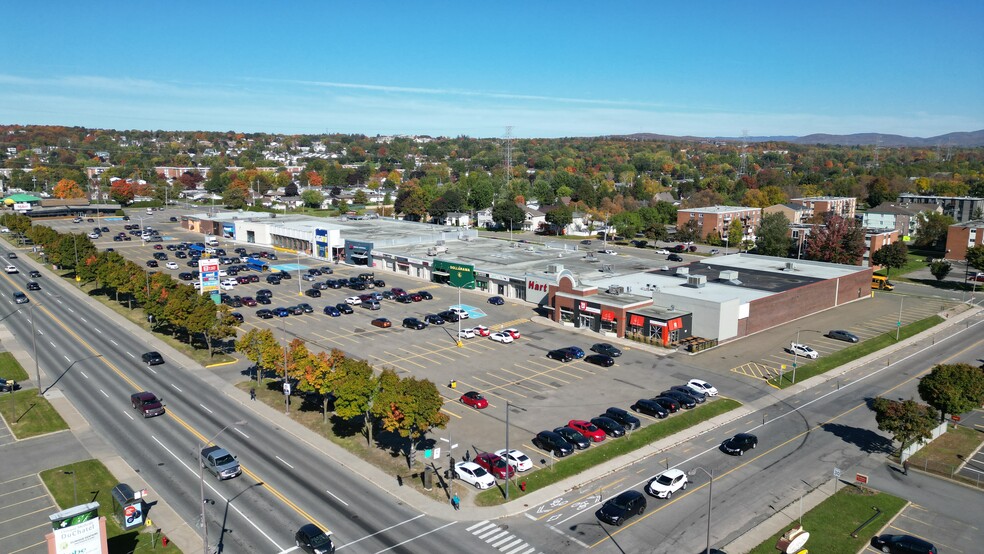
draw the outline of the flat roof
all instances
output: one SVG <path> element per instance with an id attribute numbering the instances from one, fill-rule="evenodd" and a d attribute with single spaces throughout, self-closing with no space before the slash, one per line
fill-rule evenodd
<path id="1" fill-rule="evenodd" d="M 707 206 L 709 207 L 678 209 L 681 212 L 706 213 L 722 213 L 739 212 L 756 210 L 761 211 L 761 208 L 737 206 Z"/>

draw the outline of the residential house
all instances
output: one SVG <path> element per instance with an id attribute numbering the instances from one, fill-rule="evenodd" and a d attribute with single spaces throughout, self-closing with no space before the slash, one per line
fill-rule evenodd
<path id="1" fill-rule="evenodd" d="M 895 229 L 865 229 L 865 249 L 862 264 L 864 266 L 871 267 L 875 270 L 882 268 L 876 264 L 872 264 L 870 259 L 872 254 L 883 247 L 901 240 L 899 231 Z"/>
<path id="2" fill-rule="evenodd" d="M 521 206 L 525 215 L 521 230 L 528 231 L 535 231 L 540 228 L 541 225 L 546 223 L 545 214 L 541 211 L 524 206 Z"/>
<path id="3" fill-rule="evenodd" d="M 446 226 L 464 227 L 466 228 L 470 227 L 470 214 L 459 212 L 449 212 L 444 216 L 443 224 Z"/>
<path id="4" fill-rule="evenodd" d="M 918 225 L 918 214 L 922 211 L 933 211 L 937 213 L 942 213 L 942 207 L 938 205 L 920 205 L 889 203 L 883 203 L 861 214 L 862 226 L 867 229 L 896 229 L 902 237 L 912 237 L 916 234 Z"/>

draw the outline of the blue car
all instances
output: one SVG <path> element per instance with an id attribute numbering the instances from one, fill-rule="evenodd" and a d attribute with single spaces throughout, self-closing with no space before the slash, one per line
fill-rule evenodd
<path id="1" fill-rule="evenodd" d="M 279 317 L 287 317 L 289 316 L 291 312 L 289 309 L 282 307 L 278 307 L 273 310 L 274 314 Z"/>
<path id="2" fill-rule="evenodd" d="M 504 299 L 500 296 L 493 296 L 488 299 L 488 303 L 494 305 L 504 305 Z"/>
<path id="3" fill-rule="evenodd" d="M 329 306 L 324 307 L 324 313 L 332 317 L 339 317 L 343 314 L 334 306 Z"/>
<path id="4" fill-rule="evenodd" d="M 585 357 L 585 352 L 581 348 L 574 346 L 570 346 L 572 347 L 567 347 L 563 349 L 570 353 L 576 359 L 581 359 Z"/>

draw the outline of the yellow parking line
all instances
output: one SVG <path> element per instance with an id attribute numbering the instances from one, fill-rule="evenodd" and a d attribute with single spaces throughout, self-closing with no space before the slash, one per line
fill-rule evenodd
<path id="1" fill-rule="evenodd" d="M 560 387 L 555 386 L 539 381 L 535 378 L 541 375 L 536 373 L 534 376 L 527 377 L 519 373 L 510 370 L 505 368 L 501 368 L 500 370 L 513 375 L 520 378 L 524 381 L 528 381 L 536 383 L 543 386 L 548 387 L 552 389 L 556 389 Z"/>
<path id="2" fill-rule="evenodd" d="M 574 375 L 569 375 L 559 369 L 561 368 L 541 370 L 536 368 L 528 367 L 518 362 L 514 367 L 532 372 L 538 376 L 543 375 L 541 376 L 549 377 L 554 380 L 559 381 L 564 384 L 570 384 L 570 381 L 566 381 L 555 376 L 556 373 L 563 374 L 576 379 L 582 379 L 584 378 Z"/>

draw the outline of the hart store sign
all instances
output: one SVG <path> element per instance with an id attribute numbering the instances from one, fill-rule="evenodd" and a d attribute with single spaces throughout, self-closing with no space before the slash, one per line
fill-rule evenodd
<path id="1" fill-rule="evenodd" d="M 549 286 L 553 285 L 556 286 L 556 281 L 543 279 L 527 276 L 526 283 L 526 301 L 539 303 L 544 300 L 549 290 Z"/>

